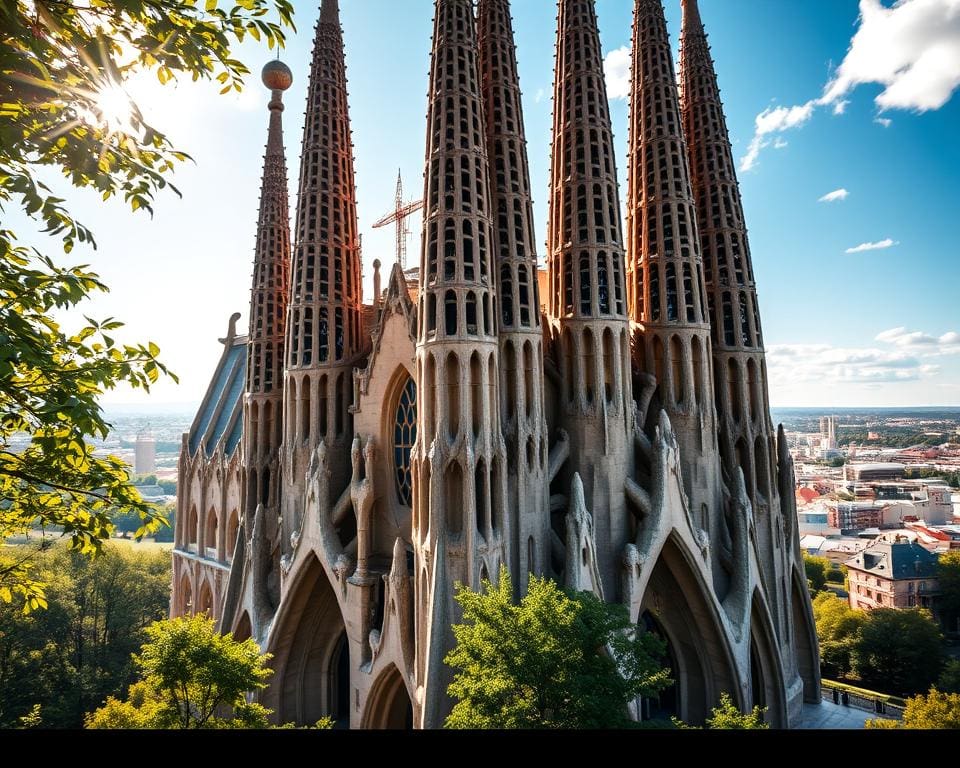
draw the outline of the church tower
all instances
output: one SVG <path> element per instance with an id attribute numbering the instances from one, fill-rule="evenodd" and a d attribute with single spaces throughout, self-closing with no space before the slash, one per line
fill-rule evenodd
<path id="1" fill-rule="evenodd" d="M 614 149 L 594 0 L 559 0 L 555 71 L 551 192 L 548 227 L 549 313 L 555 336 L 556 360 L 561 372 L 560 420 L 570 437 L 570 457 L 560 475 L 564 494 L 571 490 L 576 472 L 582 481 L 586 507 L 593 515 L 599 571 L 605 598 L 616 599 L 618 570 L 623 546 L 632 531 L 623 487 L 633 468 L 634 423 L 629 341 L 624 284 L 624 253 Z"/>
<path id="2" fill-rule="evenodd" d="M 668 414 L 679 444 L 684 483 L 694 520 L 713 536 L 719 535 L 721 493 L 716 465 L 716 443 L 710 351 L 710 331 L 707 318 L 703 272 L 688 161 L 681 122 L 673 60 L 661 0 L 636 0 L 633 25 L 632 80 L 630 97 L 627 248 L 628 291 L 631 320 L 642 325 L 635 351 L 638 369 L 654 376 L 658 385 L 653 414 L 662 409 Z"/>
<path id="3" fill-rule="evenodd" d="M 246 535 L 252 535 L 255 512 L 261 506 L 265 513 L 263 533 L 267 541 L 257 543 L 259 555 L 271 558 L 278 539 L 280 488 L 279 454 L 282 435 L 282 422 L 285 327 L 289 287 L 290 235 L 287 171 L 282 131 L 283 93 L 293 84 L 292 72 L 278 59 L 264 66 L 262 80 L 271 92 L 269 129 L 265 155 L 252 283 L 247 354 L 247 374 L 243 413 L 243 461 L 245 484 L 242 508 Z"/>
<path id="4" fill-rule="evenodd" d="M 525 594 L 529 574 L 544 574 L 549 563 L 549 490 L 546 478 L 547 432 L 544 405 L 543 335 L 537 275 L 538 271 L 528 157 L 515 46 L 509 0 L 480 0 L 478 14 L 479 57 L 491 193 L 492 238 L 500 313 L 500 389 L 503 432 L 507 448 L 507 507 L 512 532 L 510 567 L 518 594 Z"/>
<path id="5" fill-rule="evenodd" d="M 472 0 L 436 0 L 427 121 L 423 240 L 419 282 L 419 321 L 416 364 L 419 399 L 418 431 L 413 452 L 413 538 L 416 566 L 416 675 L 422 727 L 440 727 L 451 705 L 445 691 L 453 673 L 442 661 L 453 642 L 451 625 L 457 618 L 452 592 L 456 581 L 478 590 L 482 577 L 496 578 L 501 564 L 506 564 L 510 521 L 506 516 L 505 447 L 501 431 L 496 294 L 486 140 L 477 57 L 477 42 Z"/>
<path id="6" fill-rule="evenodd" d="M 811 635 L 809 600 L 795 533 L 796 516 L 792 484 L 783 481 L 794 473 L 785 445 L 777 445 L 770 415 L 766 364 L 756 286 L 741 197 L 715 69 L 696 0 L 683 0 L 683 21 L 680 56 L 683 122 L 690 149 L 693 188 L 697 205 L 712 331 L 713 367 L 716 384 L 715 396 L 722 467 L 727 478 L 741 467 L 753 511 L 762 581 L 791 675 L 797 668 L 796 648 L 802 647 L 799 640 L 792 649 L 793 638 Z M 800 670 L 810 700 L 819 685 L 811 663 Z"/>
<path id="7" fill-rule="evenodd" d="M 729 478 L 738 466 L 743 469 L 748 493 L 758 521 L 767 518 L 776 488 L 771 472 L 776 454 L 768 401 L 765 358 L 756 289 L 744 215 L 728 132 L 714 68 L 696 0 L 685 0 L 681 44 L 682 107 L 684 128 L 690 151 L 692 183 L 696 200 L 712 330 L 714 375 L 717 381 L 716 398 L 720 451 L 724 472 Z M 764 561 L 770 561 L 771 531 L 757 529 L 764 544 Z"/>
<path id="8" fill-rule="evenodd" d="M 343 40 L 337 0 L 323 0 L 314 45 L 301 156 L 300 180 L 286 350 L 284 445 L 285 475 L 301 489 L 312 451 L 323 441 L 326 445 L 331 475 L 331 492 L 336 498 L 350 478 L 350 446 L 354 436 L 350 411 L 353 367 L 363 349 L 361 269 L 352 142 L 348 108 Z M 296 529 L 298 512 L 284 503 L 284 548 L 288 546 L 289 534 Z"/>

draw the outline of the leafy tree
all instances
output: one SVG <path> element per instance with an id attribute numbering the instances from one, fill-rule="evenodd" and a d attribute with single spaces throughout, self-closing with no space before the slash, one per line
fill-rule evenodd
<path id="1" fill-rule="evenodd" d="M 13 727 L 38 704 L 44 728 L 81 727 L 85 711 L 103 701 L 106 696 L 118 693 L 135 679 L 131 655 L 146 640 L 145 627 L 165 615 L 169 607 L 170 559 L 166 553 L 139 551 L 108 543 L 101 556 L 92 562 L 61 544 L 37 557 L 39 576 L 47 584 L 48 610 L 25 614 L 13 604 L 0 603 L 0 728 Z"/>
<path id="2" fill-rule="evenodd" d="M 945 693 L 933 688 L 925 695 L 918 695 L 907 700 L 902 722 L 886 720 L 871 720 L 866 723 L 867 729 L 960 729 L 960 693 Z"/>
<path id="3" fill-rule="evenodd" d="M 946 663 L 936 686 L 939 690 L 948 693 L 953 693 L 960 694 L 960 660 L 953 659 Z"/>
<path id="4" fill-rule="evenodd" d="M 168 524 L 157 532 L 154 536 L 154 541 L 158 543 L 172 543 L 174 539 L 176 504 L 167 504 L 163 509 L 163 514 Z"/>
<path id="5" fill-rule="evenodd" d="M 456 643 L 445 662 L 458 671 L 448 691 L 457 701 L 445 725 L 449 728 L 511 729 L 516 728 L 612 728 L 629 726 L 627 705 L 637 697 L 652 695 L 670 685 L 669 671 L 660 666 L 665 644 L 653 635 L 636 631 L 623 606 L 607 604 L 586 593 L 568 595 L 549 579 L 531 578 L 527 593 L 518 605 L 513 605 L 511 577 L 504 567 L 496 586 L 485 580 L 479 594 L 459 584 L 455 596 L 463 611 L 463 623 L 453 626 Z"/>
<path id="6" fill-rule="evenodd" d="M 806 576 L 812 593 L 816 594 L 824 589 L 827 581 L 827 575 L 832 570 L 832 566 L 829 560 L 823 557 L 815 556 L 803 554 Z"/>
<path id="7" fill-rule="evenodd" d="M 258 704 L 247 703 L 245 693 L 266 687 L 265 679 L 273 672 L 265 666 L 270 655 L 262 654 L 254 640 L 237 641 L 230 635 L 219 635 L 211 618 L 200 616 L 159 621 L 147 628 L 148 641 L 134 659 L 143 678 L 131 687 L 125 702 L 109 697 L 104 706 L 87 716 L 85 726 L 93 729 L 136 728 L 189 729 L 204 728 L 265 728 L 270 711 Z M 225 709 L 231 711 L 229 717 L 221 714 Z"/>
<path id="8" fill-rule="evenodd" d="M 908 696 L 927 689 L 937 678 L 944 663 L 940 632 L 929 611 L 922 609 L 905 610 L 885 608 L 871 611 L 860 631 L 854 654 L 856 670 L 865 685 L 881 691 Z"/>
<path id="9" fill-rule="evenodd" d="M 93 0 L 82 4 L 51 0 L 10 0 L 0 4 L 0 205 L 6 223 L 17 208 L 33 226 L 30 242 L 52 237 L 66 255 L 79 244 L 95 247 L 94 234 L 71 214 L 52 186 L 59 174 L 61 184 L 93 189 L 105 199 L 120 197 L 133 209 L 151 211 L 156 193 L 171 186 L 168 179 L 178 163 L 188 159 L 130 103 L 129 117 L 119 122 L 101 106 L 104 95 L 129 101 L 123 83 L 139 72 L 153 72 L 162 83 L 179 77 L 217 79 L 226 91 L 241 88 L 247 68 L 233 57 L 232 46 L 250 36 L 272 46 L 284 42 L 283 25 L 293 25 L 290 0 L 204 0 Z M 108 289 L 87 266 L 64 266 L 59 259 L 26 245 L 9 226 L 0 226 L 0 540 L 27 531 L 36 524 L 59 527 L 77 551 L 94 556 L 112 532 L 112 511 L 138 513 L 145 533 L 160 526 L 155 511 L 137 492 L 121 459 L 95 455 L 89 438 L 105 437 L 109 430 L 98 397 L 122 384 L 147 389 L 168 371 L 159 360 L 156 344 L 122 344 L 113 337 L 122 324 L 113 318 L 85 321 L 67 329 L 57 317 L 76 317 L 76 307 L 90 295 Z M 30 575 L 31 557 L 0 559 L 0 601 L 22 600 L 27 611 L 45 606 L 42 580 Z M 279 22 L 266 19 L 271 8 L 277 12 Z"/>
<path id="10" fill-rule="evenodd" d="M 131 534 L 136 535 L 142 526 L 139 515 L 133 512 L 124 512 L 114 516 L 112 520 L 115 531 L 121 533 L 126 538 Z"/>
<path id="11" fill-rule="evenodd" d="M 956 631 L 960 625 L 960 550 L 951 550 L 940 555 L 937 570 L 940 593 L 939 600 L 939 606 L 945 625 L 949 631 Z"/>
<path id="12" fill-rule="evenodd" d="M 832 567 L 832 563 L 831 566 L 826 572 L 826 582 L 833 584 L 838 584 L 842 585 L 846 583 L 848 568 L 844 565 L 840 565 L 840 567 Z"/>
<path id="13" fill-rule="evenodd" d="M 822 673 L 828 677 L 845 677 L 853 670 L 853 654 L 856 649 L 861 629 L 866 620 L 865 613 L 852 610 L 848 603 L 827 590 L 817 595 L 813 601 L 813 607 L 816 630 L 819 640 Z"/>
<path id="14" fill-rule="evenodd" d="M 720 705 L 712 710 L 711 716 L 706 719 L 707 729 L 769 729 L 769 725 L 763 721 L 767 708 L 755 707 L 750 714 L 743 714 L 734 703 L 729 693 L 722 692 Z"/>
<path id="15" fill-rule="evenodd" d="M 177 491 L 177 482 L 174 480 L 159 479 L 157 483 L 166 495 L 176 495 Z"/>

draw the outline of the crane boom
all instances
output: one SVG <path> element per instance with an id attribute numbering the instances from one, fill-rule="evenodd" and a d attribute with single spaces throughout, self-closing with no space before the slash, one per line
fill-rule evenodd
<path id="1" fill-rule="evenodd" d="M 395 209 L 372 225 L 375 230 L 396 223 L 396 237 L 397 259 L 403 269 L 406 265 L 407 237 L 410 231 L 406 219 L 424 207 L 424 200 L 403 203 L 403 192 L 401 175 L 398 171 L 395 205 Z"/>

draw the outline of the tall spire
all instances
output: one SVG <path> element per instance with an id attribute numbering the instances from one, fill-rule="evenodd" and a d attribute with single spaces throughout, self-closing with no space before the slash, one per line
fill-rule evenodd
<path id="1" fill-rule="evenodd" d="M 628 194 L 627 198 L 629 298 L 631 318 L 644 328 L 636 349 L 638 367 L 657 378 L 656 405 L 668 413 L 679 441 L 685 486 L 700 525 L 716 534 L 720 511 L 719 482 L 712 468 L 716 459 L 709 332 L 705 302 L 703 272 L 686 148 L 682 131 L 673 59 L 661 0 L 636 0 L 634 11 L 630 108 Z"/>
<path id="2" fill-rule="evenodd" d="M 549 527 L 549 493 L 544 458 L 548 449 L 544 402 L 543 347 L 531 186 L 516 53 L 509 0 L 480 0 L 478 11 L 479 57 L 487 141 L 493 221 L 493 240 L 500 311 L 501 405 L 503 430 L 508 452 L 508 504 L 512 534 L 510 566 L 516 591 L 524 595 L 529 575 L 548 572 L 550 550 Z"/>
<path id="3" fill-rule="evenodd" d="M 568 493 L 574 483 L 574 473 L 580 473 L 587 505 L 593 514 L 600 570 L 606 597 L 613 598 L 617 588 L 617 570 L 630 525 L 623 488 L 633 466 L 632 385 L 630 375 L 630 342 L 624 290 L 624 256 L 615 157 L 594 0 L 559 0 L 555 77 L 551 193 L 548 231 L 550 300 L 549 314 L 557 336 L 557 361 L 562 375 L 561 418 L 570 436 L 570 457 L 555 493 Z"/>
<path id="4" fill-rule="evenodd" d="M 452 588 L 456 581 L 478 588 L 482 577 L 496 577 L 501 564 L 505 564 L 509 519 L 505 517 L 505 450 L 500 424 L 498 347 L 487 152 L 476 54 L 476 35 L 472 0 L 436 0 L 428 106 L 423 238 L 420 273 L 417 378 L 420 411 L 413 457 L 413 535 L 418 573 L 424 574 L 417 584 L 417 680 L 425 689 L 421 719 L 423 727 L 439 727 L 451 704 L 445 693 L 452 673 L 442 662 L 453 641 L 451 623 L 457 617 Z"/>
<path id="5" fill-rule="evenodd" d="M 728 481 L 740 466 L 754 511 L 765 585 L 774 591 L 781 575 L 777 563 L 780 532 L 780 501 L 774 476 L 776 453 L 769 407 L 765 357 L 755 281 L 740 192 L 717 79 L 696 0 L 685 0 L 681 44 L 681 76 L 683 123 L 690 150 L 693 188 L 697 206 L 712 331 L 714 376 L 717 380 L 716 403 L 721 460 Z M 783 610 L 775 617 L 782 628 L 788 618 Z M 783 602 L 771 594 L 772 608 Z"/>
<path id="6" fill-rule="evenodd" d="M 227 554 L 239 562 L 256 561 L 258 604 L 269 614 L 279 601 L 279 580 L 266 575 L 276 566 L 274 555 L 278 541 L 281 497 L 281 479 L 279 453 L 282 437 L 283 382 L 286 314 L 289 288 L 290 236 L 287 172 L 282 130 L 283 94 L 293 83 L 291 70 L 278 59 L 263 67 L 262 82 L 271 91 L 269 129 L 265 153 L 251 292 L 247 362 L 246 394 L 243 400 L 241 517 L 244 535 L 237 539 L 237 550 Z M 243 581 L 239 572 L 230 581 L 222 607 L 223 625 L 229 632 L 243 609 Z M 255 610 L 251 614 L 254 631 L 259 635 L 269 617 Z M 262 524 L 254 525 L 258 513 Z"/>
<path id="7" fill-rule="evenodd" d="M 309 456 L 321 441 L 326 443 L 331 471 L 331 491 L 337 495 L 345 486 L 350 473 L 352 367 L 363 350 L 361 266 L 357 219 L 353 153 L 349 117 L 343 39 L 336 0 L 323 0 L 316 32 L 308 91 L 302 153 L 288 328 L 286 406 L 284 443 L 293 477 L 303 477 Z M 298 524 L 297 512 L 284 513 L 284 526 Z"/>
<path id="8" fill-rule="evenodd" d="M 278 451 L 281 441 L 285 329 L 289 285 L 290 233 L 287 173 L 282 131 L 283 93 L 292 83 L 292 74 L 286 65 L 277 60 L 265 65 L 262 76 L 263 82 L 271 90 L 269 132 L 266 146 L 251 296 L 246 393 L 244 408 L 244 467 L 247 478 L 244 502 L 244 517 L 248 524 L 247 531 L 252 531 L 252 516 L 260 504 L 274 509 L 268 534 L 275 536 L 279 487 Z"/>
<path id="9" fill-rule="evenodd" d="M 285 316 L 289 289 L 290 232 L 287 175 L 282 126 L 283 93 L 292 83 L 292 75 L 288 67 L 280 61 L 272 61 L 264 67 L 262 80 L 271 91 L 269 128 L 264 161 L 251 298 L 248 353 L 247 393 L 253 395 L 282 395 L 283 376 Z"/>

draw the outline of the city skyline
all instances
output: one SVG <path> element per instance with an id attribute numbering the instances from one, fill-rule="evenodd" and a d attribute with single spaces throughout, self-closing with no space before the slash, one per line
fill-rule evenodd
<path id="1" fill-rule="evenodd" d="M 960 317 L 952 313 L 945 287 L 960 277 L 958 264 L 950 262 L 949 212 L 957 210 L 960 194 L 948 184 L 960 165 L 960 155 L 949 134 L 960 114 L 953 92 L 960 78 L 960 6 L 953 0 L 906 0 L 886 9 L 876 0 L 863 0 L 860 22 L 857 2 L 820 0 L 797 6 L 703 0 L 746 206 L 769 357 L 773 407 L 954 405 L 960 403 Z M 146 113 L 197 161 L 175 175 L 185 199 L 162 196 L 152 223 L 78 193 L 64 195 L 99 237 L 100 251 L 72 253 L 70 262 L 90 262 L 114 292 L 84 309 L 95 318 L 113 314 L 129 324 L 124 339 L 157 341 L 183 385 L 160 384 L 153 398 L 157 403 L 200 401 L 231 313 L 247 307 L 268 94 L 251 75 L 241 96 L 217 98 L 214 86 L 186 84 L 174 89 L 136 83 L 130 89 Z M 342 1 L 353 115 L 366 300 L 371 301 L 374 258 L 389 268 L 395 250 L 393 229 L 371 230 L 371 224 L 391 209 L 398 166 L 410 198 L 420 197 L 426 84 L 432 7 L 427 0 L 397 6 L 383 0 Z M 538 251 L 545 253 L 554 6 L 518 4 L 514 10 L 530 157 Z M 598 0 L 622 197 L 625 193 L 627 103 L 624 97 L 632 4 L 623 0 Z M 296 2 L 299 32 L 280 56 L 298 76 L 286 99 L 285 133 L 293 204 L 311 38 L 316 4 Z M 268 56 L 262 48 L 243 46 L 239 55 L 255 73 Z M 679 26 L 679 0 L 665 3 L 675 53 Z M 419 251 L 419 217 L 412 218 L 409 266 Z M 104 399 L 109 404 L 136 401 L 132 393 L 118 392 Z M 370 93 L 392 96 L 386 120 L 384 104 Z M 875 51 L 893 51 L 894 68 Z M 138 254 L 129 257 L 130 242 L 138 243 Z"/>

